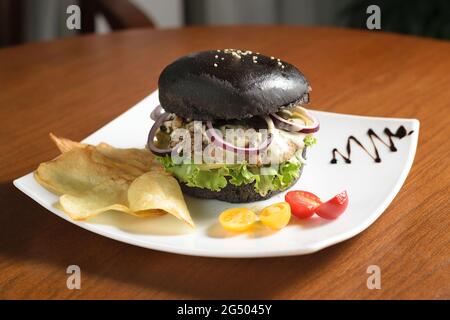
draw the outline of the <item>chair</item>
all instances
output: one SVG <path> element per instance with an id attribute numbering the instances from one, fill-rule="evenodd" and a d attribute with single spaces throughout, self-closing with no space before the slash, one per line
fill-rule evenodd
<path id="1" fill-rule="evenodd" d="M 144 14 L 135 6 L 130 1 L 118 0 L 79 0 L 79 3 L 82 14 L 81 24 L 82 23 L 81 33 L 91 33 L 95 31 L 95 14 L 102 14 L 106 19 L 112 30 L 119 30 L 131 28 L 148 27 L 154 27 L 154 24 L 151 19 Z"/>
<path id="2" fill-rule="evenodd" d="M 81 10 L 81 21 L 82 27 L 80 31 L 83 34 L 95 32 L 95 16 L 99 14 L 103 15 L 113 31 L 131 28 L 148 27 L 155 27 L 153 21 L 136 7 L 134 4 L 127 0 L 77 0 Z M 0 47 L 5 46 L 19 44 L 25 41 L 23 33 L 26 0 L 0 0 Z"/>

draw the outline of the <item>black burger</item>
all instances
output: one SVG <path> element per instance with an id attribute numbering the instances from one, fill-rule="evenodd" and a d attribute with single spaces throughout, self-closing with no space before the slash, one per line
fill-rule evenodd
<path id="1" fill-rule="evenodd" d="M 266 199 L 292 186 L 300 177 L 305 161 L 306 149 L 316 142 L 312 134 L 320 128 L 318 122 L 303 106 L 309 102 L 310 85 L 303 74 L 294 66 L 275 57 L 266 56 L 256 52 L 231 49 L 198 52 L 179 58 L 164 69 L 159 78 L 159 94 L 160 106 L 153 110 L 151 117 L 155 122 L 149 133 L 148 147 L 157 157 L 167 171 L 180 181 L 183 192 L 192 196 L 234 202 L 248 202 Z"/>

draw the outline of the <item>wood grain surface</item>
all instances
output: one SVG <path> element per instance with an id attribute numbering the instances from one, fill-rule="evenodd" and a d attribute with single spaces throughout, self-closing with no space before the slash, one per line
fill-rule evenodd
<path id="1" fill-rule="evenodd" d="M 142 29 L 101 36 L 86 36 L 45 43 L 37 43 L 0 50 L 0 298 L 96 298 L 147 298 L 151 299 L 180 298 L 261 298 L 268 299 L 355 298 L 384 299 L 417 298 L 450 299 L 450 147 L 450 43 L 384 33 L 355 31 L 341 29 L 267 26 L 200 28 L 160 31 Z M 53 215 L 13 187 L 12 180 L 35 169 L 39 163 L 58 155 L 47 134 L 51 132 L 74 139 L 82 139 L 126 110 L 157 88 L 158 75 L 166 64 L 188 52 L 211 48 L 243 48 L 279 57 L 296 65 L 308 76 L 313 88 L 310 108 L 343 113 L 389 117 L 418 118 L 421 123 L 419 143 L 413 167 L 402 189 L 384 214 L 368 229 L 356 237 L 311 255 L 268 259 L 220 259 L 192 257 L 165 253 L 134 247 L 85 231 Z M 66 268 L 73 264 L 80 265 L 82 273 L 82 290 L 68 290 Z M 368 290 L 366 268 L 374 264 L 380 266 L 382 273 L 382 290 Z"/>

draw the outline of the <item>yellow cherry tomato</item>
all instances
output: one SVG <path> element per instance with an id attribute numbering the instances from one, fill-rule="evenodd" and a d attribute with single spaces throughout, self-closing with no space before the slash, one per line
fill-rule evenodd
<path id="1" fill-rule="evenodd" d="M 276 203 L 271 205 L 267 207 L 262 210 L 259 217 L 262 223 L 267 226 L 273 229 L 281 229 L 285 227 L 289 223 L 291 216 L 291 210 L 289 204 L 286 202 Z"/>
<path id="2" fill-rule="evenodd" d="M 219 221 L 222 226 L 227 230 L 231 231 L 240 232 L 248 230 L 257 219 L 257 217 L 255 213 L 247 208 L 232 208 L 222 212 L 219 217 Z"/>

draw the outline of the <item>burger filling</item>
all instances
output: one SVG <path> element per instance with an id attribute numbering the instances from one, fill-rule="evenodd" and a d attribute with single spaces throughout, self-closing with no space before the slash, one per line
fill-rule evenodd
<path id="1" fill-rule="evenodd" d="M 238 186 L 254 183 L 255 191 L 264 196 L 270 191 L 283 190 L 290 186 L 299 176 L 300 170 L 305 163 L 302 153 L 305 147 L 309 147 L 316 143 L 316 139 L 310 134 L 287 131 L 272 127 L 270 144 L 264 154 L 275 160 L 267 163 L 260 153 L 255 154 L 252 159 L 248 154 L 239 161 L 230 163 L 223 161 L 212 163 L 176 162 L 170 155 L 158 156 L 157 158 L 167 171 L 171 173 L 180 181 L 191 187 L 205 188 L 217 192 L 224 188 L 228 183 Z M 203 149 L 213 143 L 207 132 L 207 128 L 204 122 L 195 122 L 172 114 L 160 127 L 156 135 L 156 145 L 163 147 L 175 148 L 181 141 L 175 138 L 176 129 L 184 129 L 189 132 L 193 150 L 195 138 L 194 134 L 196 125 L 201 125 L 201 128 L 197 128 L 201 133 L 201 145 Z M 240 121 L 236 120 L 224 122 L 216 121 L 213 127 L 225 136 L 228 129 L 255 129 L 256 134 L 251 136 L 257 145 L 262 144 L 267 137 L 259 134 L 260 124 L 256 121 Z M 234 137 L 233 144 L 249 147 L 248 135 L 238 135 Z M 289 111 L 279 113 L 284 119 L 289 117 Z M 225 156 L 234 151 L 224 150 Z"/>

